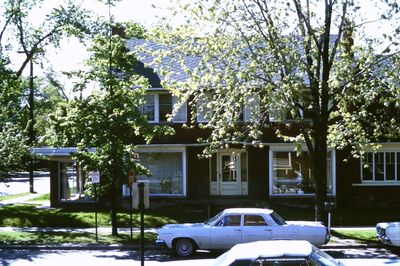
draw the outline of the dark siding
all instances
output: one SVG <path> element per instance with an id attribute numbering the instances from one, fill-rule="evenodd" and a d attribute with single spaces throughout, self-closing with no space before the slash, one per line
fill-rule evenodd
<path id="1" fill-rule="evenodd" d="M 201 154 L 204 147 L 187 147 L 187 171 L 188 171 L 187 175 L 188 179 L 187 190 L 188 199 L 197 199 L 197 200 L 209 198 L 210 194 L 209 177 L 209 159 L 199 159 L 197 154 Z"/>
<path id="2" fill-rule="evenodd" d="M 360 160 L 351 157 L 349 151 L 337 151 L 337 173 L 336 177 L 337 183 L 337 198 L 339 207 L 361 206 L 364 207 L 391 207 L 400 206 L 400 203 L 398 199 L 398 195 L 400 192 L 400 186 L 359 186 L 361 183 L 360 164 Z"/>
<path id="3" fill-rule="evenodd" d="M 248 183 L 249 189 L 249 193 L 248 198 L 253 199 L 266 199 L 268 196 L 268 152 L 268 148 L 259 148 L 248 146 L 247 150 L 248 152 L 248 167 L 249 179 Z"/>

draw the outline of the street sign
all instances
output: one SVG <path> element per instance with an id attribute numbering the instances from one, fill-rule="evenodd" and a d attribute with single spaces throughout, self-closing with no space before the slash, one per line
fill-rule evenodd
<path id="1" fill-rule="evenodd" d="M 101 183 L 100 182 L 100 172 L 98 171 L 93 171 L 95 172 L 91 172 L 90 171 L 89 176 L 91 179 L 93 184 Z"/>

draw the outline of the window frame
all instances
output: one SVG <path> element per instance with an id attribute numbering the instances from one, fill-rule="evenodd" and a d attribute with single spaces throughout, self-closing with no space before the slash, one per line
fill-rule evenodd
<path id="1" fill-rule="evenodd" d="M 246 105 L 242 106 L 241 111 L 240 119 L 235 122 L 239 123 L 246 123 L 258 121 L 261 116 L 260 94 L 256 93 L 253 96 L 248 96 L 246 101 Z M 196 105 L 196 122 L 200 124 L 205 124 L 211 121 L 207 118 L 208 116 L 213 117 L 214 111 L 206 106 L 203 106 L 213 101 L 211 92 L 207 94 L 202 96 L 197 100 Z"/>
<path id="2" fill-rule="evenodd" d="M 365 155 L 360 157 L 360 179 L 361 185 L 400 185 L 400 147 L 397 145 L 393 147 L 384 147 L 375 151 L 371 150 L 367 150 L 364 154 Z M 383 174 L 383 179 L 379 181 L 376 177 L 376 170 L 377 172 L 376 164 L 377 154 L 383 154 L 383 165 L 384 169 Z M 387 167 L 388 166 L 387 159 L 387 154 L 391 154 L 389 153 L 394 153 L 394 179 L 387 179 Z M 370 163 L 372 166 L 372 178 L 369 179 L 364 176 L 364 157 L 368 155 L 372 155 L 372 162 Z"/>
<path id="3" fill-rule="evenodd" d="M 138 145 L 138 148 L 134 151 L 139 154 L 139 161 L 140 159 L 140 154 L 143 153 L 181 153 L 182 157 L 182 184 L 183 190 L 182 188 L 182 193 L 177 194 L 157 193 L 150 193 L 149 196 L 154 197 L 154 196 L 159 197 L 186 197 L 187 195 L 187 154 L 186 147 L 182 145 L 157 145 L 151 146 L 151 144 L 149 145 Z"/>
<path id="4" fill-rule="evenodd" d="M 279 194 L 274 192 L 274 187 L 273 158 L 273 152 L 296 152 L 296 144 L 290 144 L 282 143 L 280 144 L 273 144 L 269 146 L 269 156 L 268 160 L 269 170 L 269 178 L 268 180 L 269 188 L 268 192 L 270 197 L 314 197 L 316 193 L 283 193 Z M 336 196 L 336 153 L 335 149 L 328 149 L 328 152 L 331 152 L 329 169 L 327 169 L 327 175 L 330 171 L 331 175 L 331 180 L 327 180 L 327 185 L 331 184 L 332 188 L 332 192 L 330 194 L 328 191 L 328 196 Z M 301 150 L 307 153 L 307 149 L 305 145 L 302 145 Z"/>
<path id="5" fill-rule="evenodd" d="M 186 123 L 187 121 L 187 104 L 186 102 L 182 105 L 178 111 L 179 112 L 180 111 L 184 113 L 183 117 L 185 118 L 183 119 L 176 119 L 177 115 L 173 116 L 171 122 L 170 122 L 166 120 L 160 120 L 161 111 L 160 104 L 160 95 L 170 95 L 171 97 L 171 114 L 172 114 L 176 104 L 178 101 L 177 97 L 172 95 L 172 94 L 167 91 L 163 89 L 152 89 L 148 92 L 147 96 L 151 96 L 154 97 L 154 113 L 153 115 L 154 119 L 152 120 L 148 120 L 149 123 L 164 123 L 162 124 L 169 123 Z M 145 115 L 142 108 L 141 114 Z"/>

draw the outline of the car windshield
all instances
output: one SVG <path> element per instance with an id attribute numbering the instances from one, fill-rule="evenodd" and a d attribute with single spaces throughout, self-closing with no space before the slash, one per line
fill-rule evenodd
<path id="1" fill-rule="evenodd" d="M 339 262 L 338 262 L 333 258 L 326 253 L 322 251 L 315 247 L 313 247 L 313 251 L 310 257 L 311 257 L 311 261 L 312 260 L 319 263 L 321 265 L 327 266 L 331 266 L 344 265 Z"/>
<path id="2" fill-rule="evenodd" d="M 221 217 L 223 212 L 221 212 L 219 213 L 213 217 L 208 220 L 204 222 L 204 224 L 209 225 L 211 225 L 217 220 Z"/>
<path id="3" fill-rule="evenodd" d="M 276 212 L 272 212 L 270 215 L 275 222 L 279 225 L 285 225 L 286 223 L 286 221 L 278 214 Z"/>

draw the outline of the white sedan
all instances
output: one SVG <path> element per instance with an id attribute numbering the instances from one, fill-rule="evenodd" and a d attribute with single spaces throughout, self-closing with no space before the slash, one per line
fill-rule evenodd
<path id="1" fill-rule="evenodd" d="M 226 209 L 204 223 L 190 224 L 168 224 L 157 230 L 158 235 L 157 244 L 175 250 L 178 255 L 183 256 L 190 256 L 196 249 L 215 250 L 224 250 L 229 249 L 237 244 L 263 240 L 273 240 L 277 239 L 294 240 L 306 240 L 315 245 L 323 245 L 329 241 L 329 236 L 327 228 L 319 222 L 292 222 L 286 221 L 271 209 L 251 208 L 233 208 Z"/>
<path id="2" fill-rule="evenodd" d="M 344 266 L 344 265 L 308 242 L 300 240 L 276 240 L 272 241 L 258 241 L 249 243 L 245 243 L 236 245 L 231 249 L 220 256 L 215 261 L 214 266 L 232 266 L 261 265 L 265 266 L 288 265 L 305 266 L 309 265 L 318 266 Z"/>
<path id="3" fill-rule="evenodd" d="M 386 244 L 394 246 L 400 246 L 400 222 L 381 222 L 383 223 L 378 223 L 376 226 L 376 231 L 378 239 L 383 243 Z"/>

